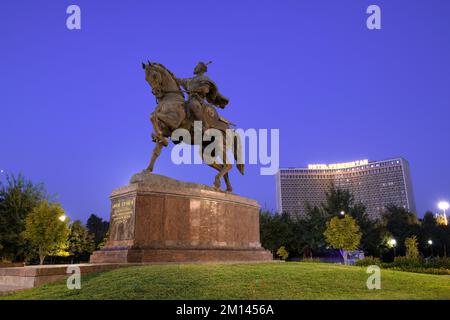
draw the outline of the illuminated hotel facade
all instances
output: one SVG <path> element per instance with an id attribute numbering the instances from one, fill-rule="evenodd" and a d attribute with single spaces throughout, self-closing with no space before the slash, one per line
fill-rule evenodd
<path id="1" fill-rule="evenodd" d="M 325 201 L 325 193 L 332 184 L 343 189 L 347 189 L 353 194 L 355 201 L 361 202 L 366 206 L 368 215 L 374 219 L 379 218 L 386 206 L 391 204 L 405 208 L 416 214 L 415 203 L 408 161 L 402 158 L 396 158 L 387 160 L 370 162 L 366 160 L 335 164 L 312 164 L 305 168 L 280 168 L 276 177 L 277 201 L 277 212 L 286 212 L 292 214 L 304 214 L 307 202 L 313 206 L 318 206 Z"/>

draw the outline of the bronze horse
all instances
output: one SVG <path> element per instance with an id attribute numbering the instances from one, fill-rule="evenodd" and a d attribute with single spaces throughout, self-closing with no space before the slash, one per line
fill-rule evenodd
<path id="1" fill-rule="evenodd" d="M 184 94 L 180 87 L 176 77 L 165 67 L 162 64 L 149 62 L 141 65 L 145 71 L 145 78 L 152 90 L 153 95 L 156 97 L 157 105 L 150 118 L 154 131 L 152 135 L 153 140 L 156 144 L 153 151 L 149 165 L 146 170 L 152 172 L 154 167 L 155 162 L 161 152 L 162 148 L 168 145 L 168 141 L 174 131 L 179 128 L 187 130 L 194 138 L 194 121 L 199 120 L 194 118 L 193 113 L 186 109 L 186 103 Z M 211 125 L 211 128 L 220 130 L 223 142 L 212 155 L 215 160 L 207 164 L 218 171 L 214 181 L 214 187 L 219 191 L 222 177 L 226 185 L 226 191 L 231 192 L 232 188 L 228 174 L 232 167 L 228 160 L 227 151 L 233 146 L 233 156 L 235 160 L 241 159 L 241 142 L 239 136 L 235 133 L 231 139 L 226 133 L 227 130 L 232 130 L 227 123 L 222 122 L 220 126 Z M 205 148 L 211 143 L 202 141 L 200 145 L 200 156 L 204 160 Z M 244 164 L 238 162 L 236 166 L 240 173 L 244 175 Z M 208 112 L 217 112 L 213 107 L 209 107 Z M 195 139 L 190 139 L 190 144 L 196 144 Z"/>

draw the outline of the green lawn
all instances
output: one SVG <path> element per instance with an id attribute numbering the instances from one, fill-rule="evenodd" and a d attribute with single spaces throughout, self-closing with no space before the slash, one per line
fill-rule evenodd
<path id="1" fill-rule="evenodd" d="M 366 285 L 367 275 L 365 268 L 316 263 L 291 263 L 237 264 L 212 264 L 154 265 L 117 269 L 112 271 L 82 276 L 82 290 L 68 290 L 64 281 L 21 292 L 11 296 L 1 297 L 5 299 L 445 299 L 450 300 L 450 277 L 383 270 L 381 278 L 381 290 L 367 290 Z"/>

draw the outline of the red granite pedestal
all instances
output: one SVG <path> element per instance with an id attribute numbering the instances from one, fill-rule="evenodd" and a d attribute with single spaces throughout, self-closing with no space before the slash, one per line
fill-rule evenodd
<path id="1" fill-rule="evenodd" d="M 178 181 L 156 174 L 143 172 L 134 176 L 128 186 L 114 190 L 111 196 L 111 213 L 109 238 L 104 249 L 94 252 L 90 259 L 90 263 L 130 263 L 153 262 L 185 262 L 244 261 L 272 261 L 272 254 L 261 247 L 259 231 L 259 206 L 256 201 L 233 194 L 215 190 L 208 186 Z"/>

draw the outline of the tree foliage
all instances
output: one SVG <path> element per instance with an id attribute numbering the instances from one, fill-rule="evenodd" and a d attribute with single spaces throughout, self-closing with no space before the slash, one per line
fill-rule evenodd
<path id="1" fill-rule="evenodd" d="M 109 222 L 104 220 L 100 217 L 94 214 L 91 214 L 86 223 L 87 228 L 94 238 L 95 247 L 98 248 L 101 243 L 105 241 L 104 240 L 109 228 Z"/>
<path id="2" fill-rule="evenodd" d="M 94 237 L 82 223 L 81 221 L 77 220 L 70 225 L 70 233 L 68 239 L 68 251 L 73 258 L 78 261 L 83 258 L 89 255 L 95 250 L 95 246 Z"/>
<path id="3" fill-rule="evenodd" d="M 286 214 L 276 215 L 266 211 L 260 213 L 260 240 L 263 246 L 274 254 L 280 246 L 287 246 L 291 245 L 294 240 L 293 225 L 290 216 Z"/>
<path id="4" fill-rule="evenodd" d="M 350 215 L 346 215 L 342 218 L 334 217 L 327 223 L 327 227 L 324 233 L 325 238 L 328 244 L 332 247 L 336 249 L 341 249 L 341 252 L 344 259 L 344 263 L 347 264 L 347 251 L 356 250 L 360 243 L 362 235 L 359 227 L 355 220 Z"/>
<path id="5" fill-rule="evenodd" d="M 411 259 L 415 259 L 419 257 L 420 255 L 418 248 L 417 236 L 411 236 L 411 237 L 407 237 L 405 240 L 406 256 L 407 258 Z"/>
<path id="6" fill-rule="evenodd" d="M 64 252 L 67 247 L 67 242 L 69 231 L 67 221 L 61 221 L 60 217 L 66 214 L 59 204 L 46 201 L 41 201 L 28 215 L 25 220 L 25 230 L 23 233 L 24 238 L 29 241 L 34 252 L 39 256 L 40 264 L 43 264 L 46 255 Z"/>
<path id="7" fill-rule="evenodd" d="M 336 249 L 351 250 L 356 250 L 360 243 L 362 235 L 360 229 L 358 225 L 354 219 L 348 215 L 345 215 L 343 218 L 335 217 L 330 220 L 327 224 L 327 227 L 324 233 L 325 238 L 328 244 L 332 247 Z"/>
<path id="8" fill-rule="evenodd" d="M 28 250 L 28 246 L 22 235 L 25 228 L 25 219 L 27 216 L 39 202 L 48 199 L 46 191 L 43 184 L 35 184 L 20 174 L 18 176 L 10 175 L 6 175 L 6 183 L 0 183 L 0 245 L 4 248 L 0 253 L 2 258 L 9 260 L 23 260 Z"/>
<path id="9" fill-rule="evenodd" d="M 414 235 L 419 235 L 421 227 L 416 215 L 404 208 L 393 205 L 387 206 L 382 218 L 387 231 L 397 240 L 398 247 L 396 249 L 399 254 L 405 254 L 405 247 L 404 245 L 406 238 L 410 237 Z"/>
<path id="10" fill-rule="evenodd" d="M 286 260 L 288 258 L 289 254 L 289 253 L 284 246 L 282 246 L 277 250 L 276 254 L 277 252 L 277 254 L 282 260 Z"/>

